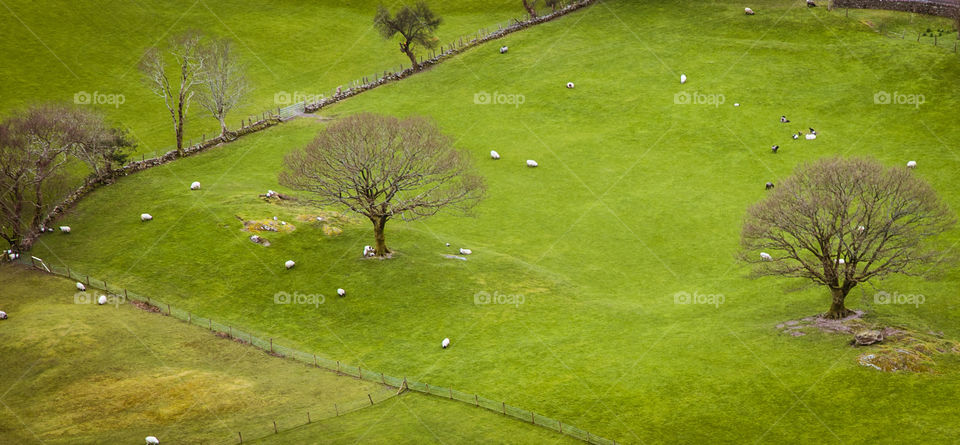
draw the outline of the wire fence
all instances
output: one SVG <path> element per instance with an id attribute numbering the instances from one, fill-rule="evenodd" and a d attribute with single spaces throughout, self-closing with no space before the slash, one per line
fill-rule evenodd
<path id="1" fill-rule="evenodd" d="M 331 359 L 319 354 L 306 352 L 277 343 L 270 337 L 258 336 L 230 324 L 225 324 L 169 304 L 151 297 L 132 292 L 125 288 L 90 276 L 69 268 L 46 264 L 41 258 L 21 256 L 12 261 L 55 275 L 67 278 L 84 284 L 87 289 L 99 289 L 121 301 L 129 302 L 145 310 L 162 314 L 211 331 L 215 335 L 257 348 L 277 357 L 293 359 L 305 364 L 369 382 L 377 383 L 391 390 L 368 394 L 368 399 L 312 410 L 304 415 L 296 414 L 292 420 L 288 414 L 281 423 L 275 420 L 262 431 L 244 439 L 241 431 L 237 433 L 236 443 L 302 426 L 311 422 L 338 416 L 382 402 L 406 390 L 412 391 L 460 402 L 507 416 L 593 444 L 604 445 L 617 445 L 616 441 L 602 437 L 562 421 L 499 401 L 447 387 L 437 386 L 390 375 Z"/>

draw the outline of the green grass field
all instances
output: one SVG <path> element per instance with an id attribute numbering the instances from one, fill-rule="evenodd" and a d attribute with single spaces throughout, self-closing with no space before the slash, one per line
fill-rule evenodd
<path id="1" fill-rule="evenodd" d="M 951 50 L 905 39 L 883 38 L 856 18 L 791 1 L 755 1 L 756 16 L 743 16 L 743 4 L 663 2 L 603 1 L 581 12 L 503 39 L 511 52 L 498 55 L 499 42 L 471 51 L 426 73 L 364 94 L 322 112 L 331 118 L 361 111 L 430 116 L 472 156 L 488 182 L 488 196 L 471 217 L 442 216 L 416 223 L 393 222 L 387 228 L 388 244 L 399 253 L 390 261 L 363 260 L 359 252 L 373 240 L 367 224 L 344 224 L 341 236 L 325 236 L 320 225 L 298 220 L 318 210 L 266 203 L 256 195 L 278 187 L 276 175 L 284 154 L 307 143 L 323 125 L 312 119 L 297 120 L 199 155 L 128 177 L 91 195 L 61 220 L 74 233 L 43 236 L 32 254 L 212 318 L 273 336 L 280 342 L 367 368 L 479 394 L 554 417 L 622 443 L 762 442 L 951 443 L 958 435 L 960 359 L 945 355 L 933 374 L 883 373 L 858 365 L 848 337 L 814 332 L 800 338 L 781 334 L 774 325 L 827 310 L 828 292 L 800 281 L 746 278 L 747 268 L 735 261 L 744 209 L 764 196 L 763 183 L 783 179 L 802 163 L 830 155 L 872 156 L 891 166 L 917 160 L 917 174 L 928 180 L 953 209 L 960 209 L 960 159 L 955 149 L 960 133 L 953 121 L 960 94 L 948 84 L 960 74 L 960 61 Z M 894 277 L 854 291 L 847 305 L 868 311 L 869 321 L 944 332 L 947 338 L 960 339 L 960 271 L 951 266 L 938 276 Z M 266 235 L 274 245 L 264 248 L 248 241 L 236 216 L 249 220 L 277 217 L 297 226 L 291 233 Z M 330 298 L 318 308 L 274 304 L 273 295 L 280 292 L 322 293 Z M 925 295 L 920 306 L 874 304 L 874 292 Z M 720 305 L 676 305 L 675 294 L 723 295 Z M 475 103 L 485 92 L 524 97 L 521 106 Z M 923 98 L 923 105 L 876 104 L 875 96 L 885 93 Z M 789 135 L 812 126 L 820 133 L 816 141 L 792 141 Z M 502 295 L 517 304 L 475 304 L 482 293 Z M 443 258 L 460 246 L 474 249 L 467 262 Z M 954 230 L 943 249 L 952 251 L 960 239 Z M 409 434 L 431 439 L 408 420 Z M 695 101 L 721 104 L 676 103 L 685 92 Z M 452 350 L 438 348 L 444 336 L 453 339 Z M 156 218 L 145 225 L 137 217 L 145 211 Z M 358 430 L 337 428 L 345 441 Z M 540 168 L 526 169 L 524 160 L 537 159 Z M 204 183 L 201 191 L 189 192 L 191 181 Z M 298 262 L 290 272 L 282 267 L 287 258 Z M 333 296 L 339 286 L 349 291 L 344 299 Z M 488 160 L 492 148 L 504 158 Z M 307 429 L 303 437 L 322 442 Z"/>
<path id="2" fill-rule="evenodd" d="M 136 443 L 147 435 L 157 436 L 165 443 L 235 443 L 241 431 L 245 443 L 356 443 L 360 437 L 366 442 L 410 443 L 412 438 L 433 435 L 439 443 L 467 439 L 501 442 L 506 437 L 520 438 L 526 442 L 572 442 L 554 433 L 480 409 L 410 392 L 393 401 L 395 390 L 270 356 L 257 349 L 235 343 L 165 316 L 149 313 L 113 298 L 107 306 L 89 304 L 90 298 L 76 295 L 71 281 L 9 265 L 0 268 L 0 307 L 13 315 L 0 326 L 0 351 L 6 363 L 0 376 L 0 443 Z M 272 425 L 276 419 L 281 432 L 275 436 Z M 379 404 L 368 407 L 368 393 Z M 309 411 L 313 423 L 306 426 Z"/>
<path id="3" fill-rule="evenodd" d="M 198 29 L 210 36 L 231 39 L 248 66 L 248 74 L 254 90 L 244 105 L 228 118 L 230 127 L 239 127 L 240 119 L 285 105 L 283 97 L 330 95 L 338 86 L 409 62 L 393 41 L 384 41 L 371 25 L 379 0 L 309 2 L 290 0 L 253 6 L 243 1 L 144 1 L 113 3 L 107 10 L 97 1 L 79 1 L 58 7 L 27 1 L 6 1 L 0 11 L 0 47 L 5 59 L 17 62 L 0 65 L 0 114 L 35 101 L 73 101 L 77 92 L 124 96 L 122 105 L 93 105 L 117 124 L 129 128 L 140 144 L 138 151 L 148 155 L 175 147 L 171 121 L 160 97 L 154 96 L 143 84 L 136 66 L 146 49 L 187 30 Z M 443 43 L 523 15 L 519 1 L 439 0 L 430 3 L 445 20 L 437 35 Z M 200 136 L 219 133 L 218 124 L 195 102 L 191 108 L 186 139 L 199 140 Z"/>

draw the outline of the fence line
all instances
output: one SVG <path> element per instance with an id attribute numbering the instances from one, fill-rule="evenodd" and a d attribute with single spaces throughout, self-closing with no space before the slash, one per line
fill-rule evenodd
<path id="1" fill-rule="evenodd" d="M 406 377 L 396 377 L 324 357 L 315 353 L 308 353 L 276 343 L 271 337 L 262 338 L 240 329 L 231 324 L 224 324 L 179 308 L 150 297 L 137 294 L 126 289 L 78 272 L 69 268 L 46 264 L 42 259 L 32 256 L 28 258 L 20 257 L 13 261 L 47 273 L 71 279 L 85 284 L 88 289 L 99 289 L 118 298 L 122 297 L 142 309 L 179 319 L 189 324 L 206 328 L 216 335 L 263 350 L 273 356 L 293 359 L 308 365 L 397 389 L 395 396 L 406 390 L 417 392 L 460 402 L 515 418 L 592 444 L 603 445 L 616 445 L 617 442 L 541 414 L 471 393 L 411 380 Z M 342 411 L 340 406 L 334 406 L 335 416 L 351 411 Z M 370 406 L 376 403 L 371 395 L 367 400 Z M 274 427 L 275 433 L 279 431 L 279 427 Z M 289 428 L 307 424 L 301 423 Z M 377 400 L 381 402 L 391 397 Z M 353 411 L 363 407 L 354 407 Z"/>

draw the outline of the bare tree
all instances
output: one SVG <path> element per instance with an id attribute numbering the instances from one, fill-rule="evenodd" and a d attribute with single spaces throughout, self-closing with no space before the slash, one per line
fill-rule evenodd
<path id="1" fill-rule="evenodd" d="M 553 12 L 556 12 L 558 8 L 562 3 L 562 0 L 545 0 L 545 5 L 550 6 Z"/>
<path id="2" fill-rule="evenodd" d="M 62 186 L 62 171 L 71 159 L 70 155 L 87 141 L 108 139 L 106 135 L 96 133 L 109 131 L 102 125 L 96 125 L 98 117 L 90 112 L 62 105 L 37 105 L 7 118 L 0 126 L 0 185 L 4 192 L 0 198 L 2 209 L 0 213 L 0 236 L 16 249 L 27 249 L 52 204 L 56 201 L 47 198 L 48 194 L 58 196 L 62 191 L 56 187 Z"/>
<path id="3" fill-rule="evenodd" d="M 922 275 L 936 265 L 944 253 L 931 246 L 932 238 L 952 228 L 956 221 L 954 215 L 938 197 L 932 187 L 906 168 L 886 168 L 875 160 L 831 158 L 801 166 L 794 175 L 780 184 L 763 200 L 748 209 L 741 237 L 741 258 L 754 265 L 754 275 L 805 278 L 830 289 L 832 298 L 827 318 L 843 318 L 851 313 L 844 303 L 849 291 L 859 284 L 893 274 Z"/>
<path id="4" fill-rule="evenodd" d="M 232 42 L 226 38 L 212 43 L 204 48 L 205 61 L 203 80 L 203 87 L 198 94 L 198 103 L 219 121 L 221 129 L 220 137 L 226 140 L 231 136 L 225 121 L 226 115 L 233 109 L 241 103 L 245 96 L 251 90 L 245 73 L 246 67 L 236 56 L 232 48 Z"/>
<path id="5" fill-rule="evenodd" d="M 284 169 L 280 174 L 280 182 L 291 188 L 312 193 L 316 197 L 311 201 L 320 205 L 342 205 L 370 220 L 374 227 L 376 255 L 382 257 L 390 253 L 385 241 L 385 224 L 394 217 L 410 220 L 431 216 L 445 208 L 469 209 L 481 199 L 485 189 L 482 178 L 474 173 L 467 155 L 455 149 L 450 141 L 431 121 L 416 117 L 400 120 L 393 117 L 370 114 L 358 114 L 334 122 L 304 149 L 293 152 L 284 159 Z"/>
<path id="6" fill-rule="evenodd" d="M 188 32 L 170 40 L 168 51 L 174 60 L 173 66 L 168 66 L 164 51 L 156 47 L 148 49 L 140 64 L 140 69 L 144 76 L 144 80 L 157 96 L 162 97 L 171 117 L 175 133 L 178 154 L 183 154 L 183 144 L 184 128 L 190 103 L 194 93 L 194 88 L 204 82 L 205 62 L 206 55 L 203 49 L 202 36 L 196 32 Z M 171 77 L 176 79 L 175 83 L 170 82 Z"/>
<path id="7" fill-rule="evenodd" d="M 411 62 L 414 69 L 418 71 L 421 67 L 413 50 L 413 45 L 419 45 L 427 49 L 436 48 L 438 40 L 433 34 L 442 22 L 442 18 L 438 16 L 428 7 L 424 1 L 418 1 L 414 7 L 404 6 L 393 17 L 387 8 L 381 4 L 374 19 L 374 24 L 384 39 L 389 39 L 398 34 L 402 37 L 399 43 L 401 52 L 407 55 Z"/>

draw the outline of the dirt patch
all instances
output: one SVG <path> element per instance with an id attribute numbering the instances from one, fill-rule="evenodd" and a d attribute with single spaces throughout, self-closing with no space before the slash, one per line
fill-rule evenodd
<path id="1" fill-rule="evenodd" d="M 343 233 L 342 227 L 353 222 L 350 217 L 342 213 L 330 211 L 321 211 L 321 212 L 309 214 L 301 214 L 296 217 L 297 220 L 307 223 L 319 225 L 324 235 L 330 237 L 337 236 Z"/>
<path id="2" fill-rule="evenodd" d="M 149 303 L 137 300 L 131 300 L 131 304 L 140 309 L 148 312 L 159 313 L 161 312 L 159 308 L 150 304 Z"/>
<path id="3" fill-rule="evenodd" d="M 243 230 L 247 232 L 258 234 L 269 232 L 278 233 L 290 233 L 297 229 L 294 225 L 285 221 L 277 219 L 266 219 L 262 220 L 243 220 Z"/>
<path id="4" fill-rule="evenodd" d="M 850 345 L 864 351 L 856 358 L 859 365 L 886 372 L 898 372 L 935 373 L 936 357 L 943 354 L 960 354 L 960 343 L 942 338 L 944 334 L 932 332 L 923 333 L 901 326 L 881 326 L 864 318 L 865 311 L 855 311 L 852 315 L 840 320 L 826 319 L 820 316 L 807 317 L 799 320 L 790 320 L 777 324 L 776 328 L 785 334 L 796 337 L 802 336 L 815 330 L 830 334 L 848 336 L 851 340 Z M 858 334 L 862 339 L 867 333 L 880 338 L 876 343 L 868 345 L 858 345 L 856 338 Z"/>

